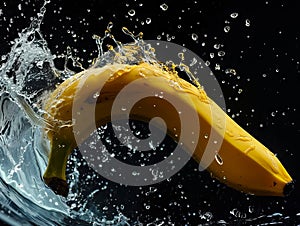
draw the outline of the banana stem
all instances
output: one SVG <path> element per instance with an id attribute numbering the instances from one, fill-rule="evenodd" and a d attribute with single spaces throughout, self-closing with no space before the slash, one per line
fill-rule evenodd
<path id="1" fill-rule="evenodd" d="M 56 137 L 52 140 L 52 146 L 47 167 L 45 172 L 43 176 L 43 178 L 46 184 L 57 194 L 61 195 L 65 197 L 68 195 L 68 186 L 66 180 L 66 168 L 68 157 L 71 153 L 73 149 L 68 143 Z"/>

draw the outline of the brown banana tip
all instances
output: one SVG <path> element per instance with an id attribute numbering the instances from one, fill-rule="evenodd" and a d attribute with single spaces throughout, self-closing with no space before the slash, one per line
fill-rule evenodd
<path id="1" fill-rule="evenodd" d="M 292 191 L 294 190 L 295 186 L 295 181 L 294 180 L 290 182 L 285 185 L 284 190 L 283 192 L 284 196 L 289 196 Z"/>
<path id="2" fill-rule="evenodd" d="M 66 181 L 60 178 L 54 177 L 52 178 L 44 178 L 45 182 L 55 193 L 64 197 L 66 197 L 68 196 L 68 192 L 69 190 L 68 185 Z"/>

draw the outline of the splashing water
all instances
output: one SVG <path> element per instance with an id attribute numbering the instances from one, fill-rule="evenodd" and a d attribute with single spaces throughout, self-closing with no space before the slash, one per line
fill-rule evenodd
<path id="1" fill-rule="evenodd" d="M 45 126 L 50 126 L 43 118 L 43 114 L 48 114 L 42 110 L 44 101 L 55 86 L 76 73 L 66 67 L 68 59 L 76 66 L 83 69 L 80 63 L 73 59 L 70 48 L 67 52 L 65 68 L 61 71 L 56 68 L 54 62 L 56 56 L 52 55 L 40 30 L 40 26 L 46 11 L 45 5 L 50 1 L 46 1 L 38 14 L 38 17 L 34 19 L 28 28 L 24 29 L 14 41 L 10 53 L 2 57 L 3 61 L 0 72 L 0 104 L 1 108 L 0 121 L 2 127 L 0 131 L 0 187 L 1 191 L 0 195 L 3 211 L 0 215 L 0 219 L 11 224 L 26 223 L 30 222 L 40 225 L 58 224 L 63 225 L 91 223 L 95 225 L 128 225 L 126 217 L 120 212 L 110 220 L 100 217 L 104 214 L 96 208 L 90 205 L 90 201 L 98 191 L 97 189 L 86 197 L 80 199 L 78 192 L 79 171 L 76 166 L 81 164 L 76 157 L 76 153 L 70 157 L 74 167 L 69 175 L 71 181 L 70 188 L 71 192 L 67 198 L 63 198 L 57 195 L 45 185 L 42 176 L 47 166 L 49 145 L 42 131 Z M 109 23 L 103 38 L 96 35 L 93 36 L 98 47 L 99 55 L 91 67 L 103 67 L 104 65 L 118 63 L 137 64 L 143 61 L 162 66 L 155 58 L 154 50 L 150 44 L 146 44 L 142 39 L 143 34 L 134 35 L 126 28 L 122 29 L 124 33 L 132 38 L 133 42 L 128 44 L 123 44 L 117 41 L 111 33 L 112 23 Z M 108 51 L 104 52 L 102 48 L 103 42 L 107 37 L 115 41 L 116 47 L 109 46 Z M 192 83 L 197 81 L 194 77 L 190 77 Z M 183 63 L 179 67 L 184 68 Z M 71 207 L 67 203 L 72 203 Z"/>
<path id="2" fill-rule="evenodd" d="M 20 33 L 18 38 L 14 40 L 10 53 L 1 58 L 5 62 L 1 65 L 0 76 L 0 105 L 1 109 L 0 120 L 1 125 L 0 134 L 0 187 L 1 191 L 0 196 L 3 211 L 0 214 L 0 219 L 12 225 L 22 223 L 27 224 L 31 222 L 38 225 L 58 224 L 63 225 L 75 224 L 87 222 L 96 222 L 108 224 L 126 224 L 126 220 L 123 220 L 122 216 L 115 217 L 113 221 L 106 221 L 92 217 L 92 213 L 83 208 L 80 213 L 74 211 L 66 204 L 67 200 L 53 193 L 43 182 L 42 176 L 46 168 L 48 156 L 49 145 L 43 136 L 42 129 L 47 123 L 42 119 L 43 109 L 43 101 L 55 86 L 75 73 L 66 67 L 63 71 L 56 69 L 54 63 L 55 56 L 51 54 L 43 37 L 40 31 L 40 26 L 46 10 L 45 7 L 48 1 L 46 1 L 37 18 L 32 21 L 31 25 Z M 109 63 L 108 59 L 113 60 L 111 52 L 98 59 L 98 66 Z M 103 55 L 103 51 L 99 51 L 99 56 Z M 72 200 L 72 193 L 68 199 Z"/>
<path id="3" fill-rule="evenodd" d="M 0 185 L 1 193 L 0 200 L 8 215 L 3 214 L 1 218 L 6 219 L 13 224 L 14 221 L 23 222 L 24 215 L 33 217 L 26 220 L 29 222 L 34 222 L 41 225 L 46 221 L 53 222 L 53 219 L 58 219 L 58 222 L 63 222 L 64 217 L 69 215 L 68 207 L 63 199 L 57 196 L 50 190 L 45 185 L 41 179 L 41 175 L 46 166 L 47 156 L 45 145 L 48 145 L 42 142 L 43 138 L 39 127 L 43 122 L 38 111 L 40 108 L 42 96 L 46 93 L 48 89 L 54 85 L 56 80 L 54 72 L 51 68 L 53 67 L 53 57 L 46 46 L 46 42 L 42 37 L 39 31 L 39 27 L 45 11 L 46 1 L 37 19 L 33 20 L 31 26 L 23 31 L 15 41 L 10 53 L 6 56 L 5 63 L 1 64 L 0 101 L 1 110 L 0 121 L 1 125 L 0 140 L 0 170 L 1 178 Z"/>

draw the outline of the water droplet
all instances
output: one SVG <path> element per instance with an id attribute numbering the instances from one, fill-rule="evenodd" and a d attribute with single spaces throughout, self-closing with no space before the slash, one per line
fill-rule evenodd
<path id="1" fill-rule="evenodd" d="M 229 68 L 230 69 L 225 69 L 225 74 L 231 74 L 236 75 L 236 73 L 235 69 Z"/>
<path id="2" fill-rule="evenodd" d="M 225 55 L 225 52 L 223 51 L 219 51 L 218 53 L 218 57 L 219 56 L 221 57 Z"/>
<path id="3" fill-rule="evenodd" d="M 133 171 L 132 174 L 133 176 L 137 176 L 141 173 L 134 171 Z"/>
<path id="4" fill-rule="evenodd" d="M 215 157 L 216 162 L 220 165 L 223 165 L 223 161 L 220 155 L 218 154 L 216 154 Z"/>
<path id="5" fill-rule="evenodd" d="M 159 92 L 161 93 L 158 95 L 159 98 L 163 98 L 164 96 L 163 97 L 164 93 L 163 92 Z"/>
<path id="6" fill-rule="evenodd" d="M 268 76 L 266 74 L 262 74 L 262 77 L 266 78 L 264 77 Z"/>
<path id="7" fill-rule="evenodd" d="M 164 11 L 166 11 L 168 9 L 168 5 L 166 3 L 162 3 L 164 4 L 160 5 L 160 8 Z"/>
<path id="8" fill-rule="evenodd" d="M 191 61 L 190 66 L 194 66 L 197 62 L 197 59 L 195 57 L 192 59 L 192 63 Z"/>
<path id="9" fill-rule="evenodd" d="M 146 20 L 146 24 L 150 24 L 151 22 L 151 18 L 147 18 Z"/>
<path id="10" fill-rule="evenodd" d="M 237 218 L 246 218 L 246 213 L 244 213 L 240 212 L 237 208 L 235 208 L 231 210 L 230 213 L 231 214 Z"/>
<path id="11" fill-rule="evenodd" d="M 224 30 L 227 34 L 230 30 L 230 26 L 225 26 L 224 29 Z"/>
<path id="12" fill-rule="evenodd" d="M 169 34 L 167 34 L 166 37 L 167 37 L 167 41 L 171 41 L 171 38 Z"/>
<path id="13" fill-rule="evenodd" d="M 164 178 L 164 177 L 162 170 L 159 174 L 159 178 Z"/>
<path id="14" fill-rule="evenodd" d="M 194 33 L 192 33 L 192 38 L 194 41 L 198 40 L 198 35 Z"/>
<path id="15" fill-rule="evenodd" d="M 43 69 L 43 61 L 38 61 L 36 64 L 36 65 L 39 69 Z"/>
<path id="16" fill-rule="evenodd" d="M 158 170 L 157 169 L 153 169 L 151 172 L 151 173 L 153 176 L 152 180 L 155 181 L 158 179 Z"/>
<path id="17" fill-rule="evenodd" d="M 246 19 L 245 24 L 248 28 L 250 25 L 250 20 L 248 19 Z"/>
<path id="18" fill-rule="evenodd" d="M 99 97 L 100 93 L 99 95 L 99 92 L 97 92 L 93 94 L 93 98 L 95 99 Z"/>
<path id="19" fill-rule="evenodd" d="M 130 9 L 128 12 L 129 16 L 134 16 L 135 14 L 135 10 L 134 9 Z"/>
<path id="20" fill-rule="evenodd" d="M 178 53 L 178 57 L 182 62 L 184 59 L 184 53 L 180 52 Z"/>
<path id="21" fill-rule="evenodd" d="M 128 109 L 126 107 L 122 106 L 121 109 L 122 111 L 126 111 Z"/>
<path id="22" fill-rule="evenodd" d="M 214 44 L 214 48 L 217 49 L 221 48 L 220 47 L 220 44 Z"/>
<path id="23" fill-rule="evenodd" d="M 113 27 L 113 22 L 110 21 L 107 26 L 107 30 L 110 31 Z"/>
<path id="24" fill-rule="evenodd" d="M 212 219 L 213 215 L 211 212 L 206 212 L 202 214 L 201 215 L 201 211 L 199 211 L 200 215 L 200 219 L 204 220 L 209 221 Z"/>
<path id="25" fill-rule="evenodd" d="M 253 206 L 249 206 L 248 211 L 250 212 L 248 213 L 253 213 L 254 211 L 254 207 Z"/>
<path id="26" fill-rule="evenodd" d="M 235 12 L 231 14 L 230 17 L 233 18 L 237 18 L 238 17 L 238 13 Z"/>

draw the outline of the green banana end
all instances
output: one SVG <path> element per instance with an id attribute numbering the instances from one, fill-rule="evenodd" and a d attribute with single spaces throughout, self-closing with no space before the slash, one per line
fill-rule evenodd
<path id="1" fill-rule="evenodd" d="M 68 157 L 73 149 L 69 144 L 62 139 L 58 137 L 56 133 L 54 138 L 50 140 L 51 142 L 51 150 L 49 158 L 47 167 L 43 177 L 45 184 L 57 194 L 62 196 L 67 197 L 69 188 L 66 179 L 66 174 L 65 174 Z"/>
<path id="2" fill-rule="evenodd" d="M 52 189 L 55 193 L 64 197 L 66 197 L 68 196 L 68 192 L 69 190 L 68 185 L 66 181 L 60 178 L 54 177 L 50 178 L 44 178 L 45 183 Z"/>

